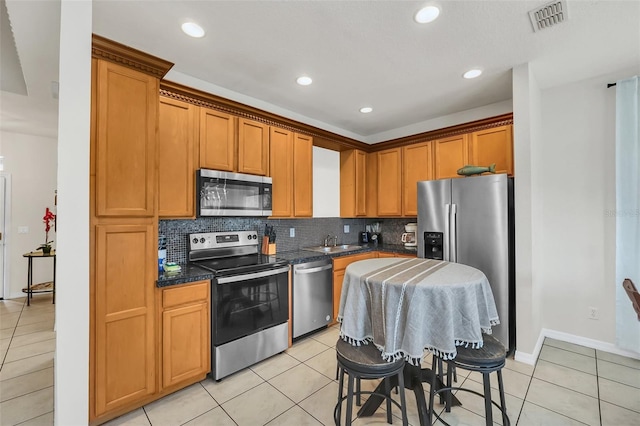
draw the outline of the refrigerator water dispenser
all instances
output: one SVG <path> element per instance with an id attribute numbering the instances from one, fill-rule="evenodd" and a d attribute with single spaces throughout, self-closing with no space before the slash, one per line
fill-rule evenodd
<path id="1" fill-rule="evenodd" d="M 440 260 L 444 260 L 443 255 L 443 232 L 425 232 L 424 235 L 425 253 L 424 257 L 430 259 Z"/>

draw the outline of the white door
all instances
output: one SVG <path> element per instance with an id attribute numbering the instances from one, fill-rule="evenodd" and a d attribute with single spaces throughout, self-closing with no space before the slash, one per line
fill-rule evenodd
<path id="1" fill-rule="evenodd" d="M 4 298 L 5 292 L 5 245 L 5 210 L 6 202 L 5 198 L 6 194 L 6 179 L 4 175 L 0 175 L 0 299 Z"/>

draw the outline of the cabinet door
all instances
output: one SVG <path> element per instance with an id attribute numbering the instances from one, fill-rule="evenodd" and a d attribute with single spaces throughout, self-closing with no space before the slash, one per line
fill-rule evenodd
<path id="1" fill-rule="evenodd" d="M 457 175 L 457 170 L 463 167 L 469 163 L 468 158 L 468 146 L 467 142 L 468 136 L 466 134 L 434 141 L 435 147 L 434 146 L 435 179 L 452 178 L 458 178 L 462 176 Z"/>
<path id="2" fill-rule="evenodd" d="M 394 253 L 386 252 L 377 252 L 378 258 L 391 258 L 396 257 Z"/>
<path id="3" fill-rule="evenodd" d="M 209 353 L 208 349 L 209 341 L 209 311 L 207 303 L 197 303 L 163 311 L 162 324 L 163 384 L 165 388 L 202 375 L 209 371 Z"/>
<path id="4" fill-rule="evenodd" d="M 95 291 L 93 311 L 95 322 L 95 407 L 97 416 L 143 399 L 156 391 L 155 308 L 154 298 L 155 282 L 157 275 L 157 223 L 150 221 L 146 224 L 130 225 L 96 225 L 95 230 Z"/>
<path id="5" fill-rule="evenodd" d="M 313 138 L 309 136 L 298 134 L 294 134 L 293 153 L 293 174 L 294 178 L 293 199 L 293 204 L 294 208 L 293 215 L 296 217 L 313 217 Z"/>
<path id="6" fill-rule="evenodd" d="M 470 146 L 469 151 L 470 163 L 474 165 L 485 166 L 487 167 L 495 162 L 496 166 L 495 173 L 506 173 L 513 176 L 512 132 L 512 125 L 507 125 L 474 132 L 471 135 Z"/>
<path id="7" fill-rule="evenodd" d="M 292 216 L 293 192 L 294 181 L 293 180 L 293 135 L 290 131 L 274 127 L 270 127 L 270 142 L 271 146 L 270 155 L 270 169 L 273 187 L 272 190 L 272 217 L 288 217 Z"/>
<path id="8" fill-rule="evenodd" d="M 396 148 L 378 152 L 378 171 L 377 178 L 378 194 L 377 213 L 381 216 L 400 216 L 402 212 L 401 195 L 402 197 L 401 172 L 402 163 L 401 156 L 401 148 Z"/>
<path id="9" fill-rule="evenodd" d="M 366 158 L 366 217 L 378 217 L 377 208 L 377 202 L 378 198 L 377 193 L 377 167 L 378 165 L 377 152 L 367 153 Z"/>
<path id="10" fill-rule="evenodd" d="M 338 271 L 334 271 L 333 276 L 333 319 L 334 317 L 333 323 L 336 323 L 337 321 L 339 310 L 343 279 L 345 274 L 345 268 Z"/>
<path id="11" fill-rule="evenodd" d="M 97 60 L 97 86 L 95 103 L 97 116 L 96 131 L 96 216 L 101 217 L 118 216 L 141 217 L 151 217 L 155 215 L 156 161 L 156 129 L 159 92 L 158 79 L 146 74 L 109 62 Z"/>
<path id="12" fill-rule="evenodd" d="M 197 130 L 196 123 L 198 106 L 168 98 L 161 97 L 159 106 L 158 165 L 158 213 L 160 217 L 183 217 L 194 218 L 194 202 L 196 161 L 197 153 L 196 148 Z"/>
<path id="13" fill-rule="evenodd" d="M 235 116 L 210 109 L 204 108 L 200 108 L 200 133 L 199 137 L 200 163 L 200 168 L 228 171 L 236 171 L 236 147 Z"/>
<path id="14" fill-rule="evenodd" d="M 366 153 L 356 149 L 355 156 L 355 216 L 365 216 L 367 212 L 366 209 L 366 168 Z"/>
<path id="15" fill-rule="evenodd" d="M 433 167 L 432 142 L 425 142 L 403 147 L 403 194 L 402 198 L 403 206 L 403 215 L 408 216 L 417 216 L 417 182 L 427 180 L 433 180 Z"/>
<path id="16" fill-rule="evenodd" d="M 365 216 L 367 212 L 367 189 L 366 185 L 367 179 L 367 157 L 365 152 L 354 149 L 340 152 L 340 208 L 342 217 L 348 217 Z"/>
<path id="17" fill-rule="evenodd" d="M 269 126 L 263 124 L 255 121 L 240 118 L 238 128 L 238 172 L 263 176 L 268 174 L 269 150 Z"/>

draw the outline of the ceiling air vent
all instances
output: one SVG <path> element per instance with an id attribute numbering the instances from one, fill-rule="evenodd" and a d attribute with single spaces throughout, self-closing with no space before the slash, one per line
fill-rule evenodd
<path id="1" fill-rule="evenodd" d="M 554 1 L 529 12 L 530 19 L 535 33 L 536 32 L 561 23 L 568 19 L 567 5 L 565 0 L 558 1 Z"/>

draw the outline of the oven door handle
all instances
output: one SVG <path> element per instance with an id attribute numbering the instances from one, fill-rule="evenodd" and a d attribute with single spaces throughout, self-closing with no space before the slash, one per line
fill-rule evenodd
<path id="1" fill-rule="evenodd" d="M 289 270 L 289 266 L 280 268 L 268 270 L 254 273 L 238 275 L 218 278 L 216 280 L 218 285 L 223 284 L 227 284 L 231 283 L 247 281 L 248 280 L 266 277 L 288 272 Z"/>

